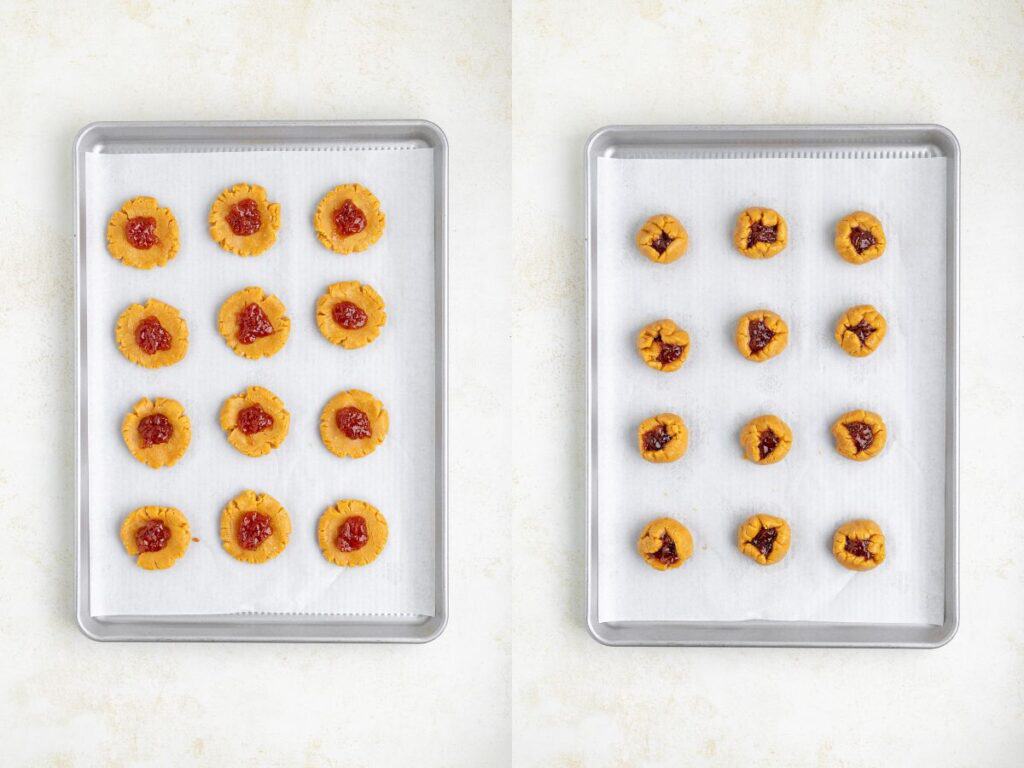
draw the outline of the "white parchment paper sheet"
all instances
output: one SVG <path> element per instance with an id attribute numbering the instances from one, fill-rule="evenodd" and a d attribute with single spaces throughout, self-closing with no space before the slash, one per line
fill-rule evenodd
<path id="1" fill-rule="evenodd" d="M 722 159 L 628 160 L 602 158 L 598 166 L 599 195 L 596 274 L 598 426 L 599 620 L 798 620 L 940 624 L 943 616 L 946 328 L 945 159 Z M 737 212 L 752 204 L 779 209 L 790 225 L 790 243 L 781 254 L 767 261 L 748 260 L 733 249 L 731 237 Z M 854 573 L 837 566 L 831 555 L 831 536 L 838 525 L 857 516 L 876 519 L 887 536 L 887 562 L 870 573 Z M 695 539 L 695 554 L 682 568 L 665 573 L 649 568 L 636 553 L 635 542 L 646 521 L 665 514 L 688 525 Z M 883 415 L 890 437 L 882 455 L 863 464 L 838 456 L 829 429 L 841 413 L 861 406 Z M 790 345 L 781 356 L 760 365 L 743 359 L 731 339 L 739 316 L 758 307 L 776 310 L 790 326 Z M 835 221 L 857 208 L 875 213 L 885 225 L 888 243 L 884 257 L 866 266 L 849 265 L 835 253 L 832 243 Z M 793 529 L 789 555 L 778 565 L 762 568 L 738 552 L 735 539 L 739 522 L 757 511 L 786 517 Z M 665 375 L 645 366 L 634 349 L 640 327 L 665 316 L 687 328 L 694 347 L 681 371 Z M 664 411 L 677 412 L 689 426 L 690 447 L 683 459 L 665 466 L 644 462 L 636 450 L 635 428 L 645 417 Z M 771 412 L 785 420 L 795 433 L 792 451 L 779 465 L 759 466 L 743 460 L 737 433 L 750 417 Z M 857 360 L 841 351 L 831 334 L 843 310 L 861 302 L 875 305 L 890 323 L 886 339 L 875 355 Z M 651 263 L 635 249 L 634 234 L 649 214 L 665 211 L 676 215 L 689 230 L 688 255 L 670 266 Z"/>
<path id="2" fill-rule="evenodd" d="M 91 610 L 94 615 L 193 614 L 252 612 L 433 615 L 434 609 L 435 413 L 435 326 L 433 150 L 397 149 L 203 152 L 166 154 L 95 154 L 87 156 L 88 448 Z M 105 250 L 106 220 L 129 197 L 146 194 L 172 209 L 180 223 L 180 254 L 165 267 L 141 272 L 118 263 Z M 261 184 L 282 208 L 282 224 L 276 244 L 262 256 L 244 258 L 225 252 L 209 237 L 207 219 L 210 205 L 223 188 L 242 181 Z M 221 548 L 218 522 L 223 505 L 245 488 L 270 493 L 288 509 L 294 529 L 287 550 L 269 563 L 254 566 L 236 561 Z M 189 352 L 181 363 L 153 371 L 129 363 L 116 348 L 113 329 L 121 310 L 154 296 L 181 309 L 190 327 Z M 254 284 L 282 298 L 291 319 L 291 335 L 282 352 L 259 361 L 246 360 L 232 353 L 216 329 L 218 308 L 231 293 Z M 333 185 L 361 182 L 376 193 L 387 216 L 386 233 L 367 252 L 344 256 L 326 250 L 316 239 L 311 222 L 316 203 Z M 364 568 L 339 568 L 324 561 L 317 544 L 315 526 L 324 508 L 341 498 L 365 499 L 378 507 L 389 521 L 390 539 L 379 560 Z M 192 423 L 192 443 L 175 467 L 153 470 L 130 457 L 119 433 L 123 414 L 141 397 L 173 396 L 184 405 Z M 380 398 L 390 413 L 390 432 L 376 452 L 360 460 L 338 459 L 322 446 L 317 425 L 321 408 L 334 393 L 349 388 L 365 389 Z M 326 342 L 315 325 L 315 301 L 331 282 L 354 279 L 373 285 L 385 300 L 388 321 L 380 337 L 368 347 L 349 351 Z M 265 386 L 282 398 L 291 415 L 290 433 L 281 448 L 262 458 L 245 457 L 230 446 L 217 421 L 223 399 L 252 385 Z M 147 504 L 176 506 L 186 514 L 198 541 L 172 569 L 143 572 L 124 551 L 117 535 L 121 521 L 133 508 Z"/>

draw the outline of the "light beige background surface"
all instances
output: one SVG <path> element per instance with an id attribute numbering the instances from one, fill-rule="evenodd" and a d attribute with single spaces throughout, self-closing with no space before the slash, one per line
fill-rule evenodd
<path id="1" fill-rule="evenodd" d="M 6 766 L 155 765 L 367 766 L 372 765 L 704 766 L 1019 765 L 1024 748 L 1023 429 L 1020 218 L 1024 205 L 1024 45 L 1021 3 L 1005 2 L 607 3 L 580 10 L 575 3 L 387 3 L 191 6 L 183 3 L 4 4 L 0 11 L 0 393 L 0 522 L 0 763 Z M 590 640 L 583 625 L 583 355 L 582 146 L 593 128 L 617 122 L 916 122 L 946 123 L 963 144 L 962 621 L 953 643 L 934 651 L 607 649 Z M 451 622 L 442 638 L 424 647 L 176 645 L 101 645 L 83 638 L 73 623 L 73 554 L 71 140 L 80 126 L 97 119 L 367 118 L 426 117 L 444 126 L 451 143 Z"/>

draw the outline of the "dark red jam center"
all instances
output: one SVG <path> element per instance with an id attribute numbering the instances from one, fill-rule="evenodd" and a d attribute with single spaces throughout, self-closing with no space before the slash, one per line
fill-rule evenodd
<path id="1" fill-rule="evenodd" d="M 238 524 L 238 535 L 239 543 L 245 550 L 256 550 L 273 532 L 269 516 L 254 511 L 250 511 L 243 514 Z"/>
<path id="2" fill-rule="evenodd" d="M 360 233 L 366 228 L 367 222 L 365 214 L 350 199 L 346 199 L 333 213 L 333 220 L 339 234 L 344 237 Z"/>
<path id="3" fill-rule="evenodd" d="M 336 544 L 339 550 L 346 552 L 354 551 L 362 548 L 368 541 L 368 532 L 365 518 L 361 516 L 352 516 L 345 519 L 339 529 L 336 539 Z"/>
<path id="4" fill-rule="evenodd" d="M 243 409 L 238 413 L 237 422 L 238 428 L 246 435 L 252 435 L 271 428 L 274 423 L 273 417 L 258 405 L 254 404 Z"/>
<path id="5" fill-rule="evenodd" d="M 670 537 L 668 533 L 664 533 L 662 539 L 662 545 L 660 549 L 655 552 L 650 554 L 649 557 L 665 565 L 671 565 L 678 561 L 679 558 L 674 540 Z"/>
<path id="6" fill-rule="evenodd" d="M 763 460 L 772 453 L 781 441 L 778 435 L 771 429 L 769 428 L 759 433 L 759 440 L 758 447 L 760 459 Z"/>
<path id="7" fill-rule="evenodd" d="M 874 441 L 874 434 L 872 428 L 866 422 L 852 422 L 844 424 L 853 442 L 858 453 L 863 451 L 870 447 Z"/>
<path id="8" fill-rule="evenodd" d="M 672 441 L 673 437 L 669 432 L 666 426 L 662 424 L 659 424 L 643 434 L 643 443 L 645 451 L 657 451 L 662 449 Z"/>
<path id="9" fill-rule="evenodd" d="M 346 301 L 342 301 L 335 304 L 332 309 L 332 317 L 338 325 L 344 328 L 352 330 L 361 328 L 365 326 L 368 320 L 368 315 L 364 310 L 352 302 Z"/>
<path id="10" fill-rule="evenodd" d="M 141 216 L 130 218 L 126 223 L 124 227 L 125 236 L 130 245 L 137 249 L 146 250 L 160 242 L 156 234 L 156 220 L 152 217 Z"/>
<path id="11" fill-rule="evenodd" d="M 771 552 L 778 535 L 778 529 L 762 527 L 756 536 L 753 537 L 750 542 L 763 556 L 767 557 Z"/>
<path id="12" fill-rule="evenodd" d="M 148 316 L 138 323 L 134 332 L 136 344 L 147 354 L 152 355 L 159 351 L 165 351 L 170 349 L 172 344 L 171 336 L 155 316 Z"/>
<path id="13" fill-rule="evenodd" d="M 662 231 L 658 238 L 651 242 L 651 246 L 659 255 L 663 254 L 667 249 L 674 239 L 666 233 Z"/>
<path id="14" fill-rule="evenodd" d="M 232 205 L 226 217 L 227 222 L 235 236 L 246 236 L 251 235 L 259 231 L 262 223 L 258 205 L 256 201 L 250 198 L 246 198 Z"/>
<path id="15" fill-rule="evenodd" d="M 749 321 L 748 326 L 748 333 L 749 339 L 748 344 L 751 354 L 755 354 L 765 348 L 775 336 L 775 332 L 768 328 L 764 321 L 759 319 Z"/>
<path id="16" fill-rule="evenodd" d="M 149 520 L 135 532 L 135 541 L 139 552 L 156 552 L 162 550 L 168 543 L 172 533 L 161 520 Z"/>
<path id="17" fill-rule="evenodd" d="M 166 443 L 170 440 L 173 433 L 173 426 L 165 415 L 157 413 L 145 416 L 139 422 L 137 429 L 141 439 L 143 448 Z"/>
<path id="18" fill-rule="evenodd" d="M 368 438 L 372 435 L 370 420 L 366 413 L 357 408 L 350 406 L 346 406 L 336 411 L 335 420 L 338 427 L 348 438 L 354 440 Z"/>
<path id="19" fill-rule="evenodd" d="M 668 364 L 674 362 L 680 358 L 683 351 L 683 346 L 661 341 L 661 348 L 657 359 L 660 364 Z"/>
<path id="20" fill-rule="evenodd" d="M 847 538 L 846 542 L 844 546 L 845 551 L 857 557 L 861 557 L 871 559 L 872 556 L 868 548 L 870 540 L 866 539 L 861 539 Z"/>
<path id="21" fill-rule="evenodd" d="M 870 231 L 857 227 L 851 229 L 849 237 L 851 245 L 859 255 L 875 244 L 876 240 Z"/>
<path id="22" fill-rule="evenodd" d="M 771 226 L 767 226 L 759 221 L 751 223 L 750 231 L 747 240 L 747 248 L 751 248 L 756 242 L 774 243 L 777 239 L 777 225 Z"/>
<path id="23" fill-rule="evenodd" d="M 251 344 L 258 338 L 265 337 L 274 333 L 274 329 L 267 316 L 260 306 L 255 303 L 250 303 L 242 309 L 238 316 L 238 341 L 243 344 Z"/>
<path id="24" fill-rule="evenodd" d="M 854 326 L 847 326 L 847 330 L 855 334 L 860 341 L 862 345 L 866 343 L 867 338 L 876 331 L 876 328 L 872 326 L 862 319 Z"/>

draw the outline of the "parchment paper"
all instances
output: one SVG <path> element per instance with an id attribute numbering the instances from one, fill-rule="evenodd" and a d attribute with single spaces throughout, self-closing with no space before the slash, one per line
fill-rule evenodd
<path id="1" fill-rule="evenodd" d="M 598 168 L 599 195 L 596 272 L 598 425 L 599 620 L 796 620 L 941 624 L 943 616 L 946 328 L 945 159 L 714 159 L 630 160 L 602 158 Z M 772 260 L 752 261 L 735 252 L 730 239 L 738 212 L 751 204 L 779 209 L 790 225 L 790 245 Z M 696 553 L 681 569 L 660 573 L 644 564 L 635 549 L 636 538 L 650 518 L 672 515 L 691 528 Z M 876 519 L 887 536 L 887 561 L 872 572 L 855 573 L 838 566 L 831 554 L 831 536 L 838 525 L 857 516 Z M 888 426 L 890 440 L 881 456 L 856 463 L 837 455 L 828 429 L 839 415 L 858 406 L 880 413 Z M 635 349 L 634 338 L 643 324 L 669 316 L 688 330 L 694 347 L 682 370 L 666 375 L 644 366 Z M 857 208 L 876 213 L 885 226 L 889 246 L 881 259 L 858 267 L 841 260 L 832 247 L 835 221 Z M 777 311 L 790 326 L 790 345 L 781 356 L 761 364 L 748 362 L 731 340 L 740 315 L 760 307 Z M 736 550 L 737 525 L 755 511 L 782 516 L 792 525 L 793 541 L 788 557 L 772 567 L 759 566 Z M 683 459 L 663 466 L 645 462 L 636 451 L 636 428 L 645 417 L 664 411 L 677 412 L 689 425 L 690 447 Z M 874 304 L 889 321 L 888 335 L 874 355 L 859 360 L 843 353 L 831 334 L 842 311 L 860 302 Z M 792 427 L 795 444 L 779 464 L 760 467 L 743 459 L 737 434 L 748 418 L 774 412 Z M 690 231 L 688 254 L 671 266 L 651 263 L 636 250 L 632 238 L 647 216 L 662 211 L 675 214 Z"/>

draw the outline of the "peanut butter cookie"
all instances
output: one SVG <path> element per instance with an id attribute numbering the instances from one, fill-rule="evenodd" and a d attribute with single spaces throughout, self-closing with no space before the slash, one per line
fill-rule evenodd
<path id="1" fill-rule="evenodd" d="M 365 501 L 344 499 L 327 508 L 319 519 L 317 530 L 318 541 L 325 559 L 338 566 L 361 566 L 373 562 L 380 554 L 387 543 L 389 531 L 387 521 L 377 508 Z"/>
<path id="2" fill-rule="evenodd" d="M 746 313 L 738 322 L 735 335 L 735 341 L 737 348 L 746 359 L 757 362 L 763 362 L 781 353 L 787 347 L 789 334 L 787 325 L 778 314 L 762 309 Z"/>
<path id="3" fill-rule="evenodd" d="M 290 320 L 287 316 L 285 306 L 276 296 L 264 293 L 260 287 L 248 287 L 230 296 L 221 306 L 218 318 L 219 331 L 232 350 L 241 357 L 256 359 L 272 356 L 282 349 L 288 338 L 290 330 Z"/>
<path id="4" fill-rule="evenodd" d="M 885 446 L 887 435 L 886 427 L 881 417 L 876 413 L 860 409 L 845 413 L 833 424 L 832 428 L 836 449 L 842 456 L 858 461 L 865 461 L 879 454 Z"/>
<path id="5" fill-rule="evenodd" d="M 159 206 L 154 197 L 140 196 L 126 201 L 120 209 L 112 215 L 107 228 L 107 246 L 112 256 L 126 265 L 140 269 L 148 269 L 164 265 L 176 256 L 180 247 L 179 225 L 169 208 Z"/>
<path id="6" fill-rule="evenodd" d="M 739 550 L 761 565 L 771 565 L 781 560 L 787 553 L 790 545 L 791 533 L 789 525 L 784 519 L 764 514 L 755 514 L 739 525 L 737 540 Z"/>
<path id="7" fill-rule="evenodd" d="M 886 238 L 881 222 L 872 214 L 862 211 L 856 211 L 844 217 L 837 223 L 834 243 L 837 251 L 842 258 L 853 264 L 862 264 L 878 258 L 885 252 Z"/>
<path id="8" fill-rule="evenodd" d="M 881 564 L 885 559 L 885 538 L 879 526 L 873 520 L 859 519 L 845 523 L 836 530 L 833 540 L 833 554 L 838 563 L 847 569 L 861 571 L 870 570 Z"/>
<path id="9" fill-rule="evenodd" d="M 243 454 L 253 457 L 263 456 L 282 444 L 289 431 L 290 415 L 280 398 L 269 390 L 258 386 L 250 386 L 243 392 L 228 398 L 224 403 L 220 412 L 220 423 L 228 438 L 229 443 Z"/>
<path id="10" fill-rule="evenodd" d="M 679 369 L 687 359 L 690 349 L 690 339 L 688 333 L 669 319 L 663 319 L 647 325 L 639 332 L 636 343 L 637 349 L 641 357 L 649 367 L 664 372 L 671 372 Z"/>
<path id="11" fill-rule="evenodd" d="M 335 187 L 320 200 L 314 215 L 313 222 L 319 240 L 326 248 L 341 254 L 348 254 L 365 250 L 376 242 L 383 234 L 386 218 L 378 200 L 371 191 L 359 184 L 351 183 Z"/>
<path id="12" fill-rule="evenodd" d="M 652 261 L 659 263 L 671 263 L 683 256 L 688 248 L 688 234 L 682 224 L 673 216 L 666 214 L 657 214 L 649 218 L 639 230 L 636 237 L 636 243 L 639 250 Z"/>
<path id="13" fill-rule="evenodd" d="M 389 426 L 389 417 L 381 402 L 370 394 L 360 390 L 348 390 L 336 394 L 323 408 L 320 421 L 320 430 L 323 443 L 328 450 L 340 457 L 360 458 L 373 452 L 386 437 Z"/>
<path id="14" fill-rule="evenodd" d="M 835 328 L 835 337 L 842 349 L 852 356 L 861 357 L 869 355 L 877 349 L 884 339 L 887 329 L 886 319 L 872 305 L 858 305 L 848 309 L 839 320 Z"/>
<path id="15" fill-rule="evenodd" d="M 126 415 L 122 424 L 122 434 L 125 444 L 136 459 L 152 468 L 172 467 L 185 453 L 190 443 L 191 435 L 190 422 L 181 404 L 176 400 L 158 397 L 153 402 L 147 398 L 140 399 Z"/>
<path id="16" fill-rule="evenodd" d="M 191 541 L 190 527 L 186 517 L 177 509 L 172 507 L 146 506 L 137 508 L 126 517 L 120 529 L 120 538 L 127 553 L 132 557 L 136 557 L 138 566 L 147 570 L 160 570 L 169 568 L 184 555 Z"/>
<path id="17" fill-rule="evenodd" d="M 752 207 L 745 210 L 739 214 L 734 233 L 734 244 L 739 252 L 751 259 L 765 259 L 773 257 L 784 249 L 788 241 L 788 228 L 785 219 L 777 212 L 769 208 Z"/>
<path id="18" fill-rule="evenodd" d="M 268 202 L 267 191 L 261 186 L 242 183 L 235 185 L 222 191 L 211 207 L 209 214 L 209 229 L 211 236 L 224 250 L 242 256 L 253 256 L 263 253 L 275 243 L 280 224 L 280 204 Z"/>
<path id="19" fill-rule="evenodd" d="M 245 490 L 229 502 L 221 512 L 220 531 L 223 547 L 232 557 L 243 562 L 256 564 L 265 562 L 278 556 L 287 546 L 291 531 L 290 517 L 281 504 L 268 494 Z"/>
<path id="20" fill-rule="evenodd" d="M 782 460 L 788 453 L 792 444 L 792 432 L 786 423 L 776 416 L 765 414 L 750 420 L 741 430 L 739 439 L 747 459 L 758 464 L 772 464 Z"/>
<path id="21" fill-rule="evenodd" d="M 355 349 L 368 345 L 378 337 L 387 319 L 383 300 L 373 287 L 354 281 L 333 283 L 317 301 L 316 312 L 318 328 L 324 337 L 332 343 L 348 349 Z"/>
<path id="22" fill-rule="evenodd" d="M 680 567 L 693 553 L 693 539 L 688 529 L 681 523 L 671 518 L 665 517 L 651 521 L 644 529 L 637 542 L 637 550 L 646 563 L 656 570 L 663 571 Z"/>
<path id="23" fill-rule="evenodd" d="M 663 413 L 643 421 L 637 431 L 638 449 L 645 460 L 655 463 L 664 463 L 676 461 L 684 455 L 688 446 L 688 431 L 684 422 L 677 414 Z"/>
<path id="24" fill-rule="evenodd" d="M 188 327 L 180 312 L 174 307 L 161 301 L 150 298 L 145 305 L 132 304 L 120 316 L 115 327 L 115 337 L 119 350 L 129 361 L 146 368 L 159 368 L 176 363 L 184 357 L 188 348 Z"/>

